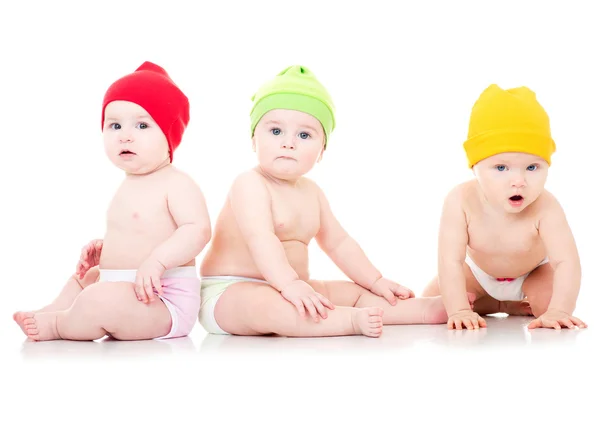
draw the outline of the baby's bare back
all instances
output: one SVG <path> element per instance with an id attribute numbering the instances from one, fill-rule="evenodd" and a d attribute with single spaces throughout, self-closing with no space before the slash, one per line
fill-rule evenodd
<path id="1" fill-rule="evenodd" d="M 156 247 L 169 238 L 176 230 L 177 226 L 169 212 L 167 201 L 167 182 L 173 175 L 180 172 L 170 166 L 148 175 L 140 176 L 128 176 L 121 185 L 112 200 L 107 213 L 107 227 L 100 262 L 100 268 L 113 269 L 137 269 Z M 193 260 L 184 265 L 195 265 Z"/>
<path id="2" fill-rule="evenodd" d="M 464 198 L 464 207 L 468 229 L 468 238 L 467 253 L 477 265 L 485 272 L 494 277 L 516 278 L 533 270 L 546 256 L 546 250 L 539 233 L 540 216 L 547 202 L 547 196 L 545 192 L 521 213 L 504 216 L 498 212 L 493 212 L 483 204 L 476 180 L 464 184 L 463 194 Z"/>
<path id="3" fill-rule="evenodd" d="M 320 205 L 316 185 L 307 179 L 302 178 L 293 186 L 279 184 L 261 176 L 268 190 L 272 215 L 272 227 L 275 234 L 283 246 L 289 263 L 301 279 L 309 280 L 308 245 L 318 232 L 320 227 Z M 240 276 L 260 279 L 264 279 L 252 256 L 240 229 L 232 207 L 229 196 L 216 222 L 211 245 L 201 266 L 201 275 L 206 276 Z"/>

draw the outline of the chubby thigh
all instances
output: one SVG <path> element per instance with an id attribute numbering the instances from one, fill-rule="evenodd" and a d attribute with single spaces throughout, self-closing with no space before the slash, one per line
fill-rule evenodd
<path id="1" fill-rule="evenodd" d="M 99 282 L 89 286 L 80 293 L 72 308 L 74 314 L 77 310 L 83 316 L 96 323 L 114 338 L 122 340 L 133 340 L 150 339 L 164 336 L 168 334 L 171 328 L 171 315 L 165 304 L 157 296 L 152 302 L 145 304 L 137 300 L 134 290 L 134 284 L 129 282 Z"/>

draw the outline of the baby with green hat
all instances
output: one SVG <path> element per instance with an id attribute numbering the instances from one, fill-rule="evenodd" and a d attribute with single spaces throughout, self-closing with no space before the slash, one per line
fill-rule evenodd
<path id="1" fill-rule="evenodd" d="M 447 315 L 441 298 L 415 298 L 412 291 L 384 277 L 369 260 L 357 242 L 347 233 L 334 215 L 324 194 L 317 184 L 304 176 L 319 161 L 335 127 L 334 105 L 330 95 L 312 72 L 304 66 L 290 66 L 263 85 L 253 97 L 253 106 L 250 113 L 252 144 L 258 160 L 258 166 L 239 175 L 235 180 L 216 223 L 212 242 L 201 266 L 202 276 L 200 322 L 209 333 L 248 335 L 274 334 L 299 337 L 353 335 L 360 334 L 371 337 L 379 337 L 385 324 L 446 323 Z M 309 278 L 308 246 L 314 238 L 319 246 L 352 281 L 319 281 Z"/>

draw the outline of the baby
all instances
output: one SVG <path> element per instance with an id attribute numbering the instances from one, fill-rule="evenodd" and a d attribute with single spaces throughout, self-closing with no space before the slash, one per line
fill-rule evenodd
<path id="1" fill-rule="evenodd" d="M 581 271 L 577 248 L 563 210 L 553 195 L 544 188 L 555 144 L 551 136 L 548 116 L 532 91 L 525 87 L 504 90 L 493 84 L 480 95 L 472 110 L 468 138 L 464 145 L 469 164 L 477 178 L 451 189 L 444 202 L 439 231 L 438 277 L 425 288 L 424 297 L 442 295 L 449 317 L 447 324 L 449 329 L 476 329 L 487 325 L 480 315 L 502 312 L 537 317 L 527 327 L 563 328 L 587 327 L 582 321 L 572 315 L 580 287 Z M 473 309 L 469 304 L 467 294 L 477 296 Z"/>
<path id="2" fill-rule="evenodd" d="M 258 166 L 238 176 L 231 187 L 227 200 L 216 223 L 213 241 L 201 266 L 202 277 L 200 322 L 209 333 L 245 335 L 277 334 L 286 336 L 307 337 L 363 334 L 372 337 L 380 337 L 383 324 L 445 323 L 447 318 L 441 297 L 416 299 L 410 290 L 383 277 L 368 259 L 358 244 L 342 227 L 332 212 L 323 191 L 312 181 L 304 177 L 322 157 L 335 125 L 334 108 L 330 95 L 309 69 L 300 65 L 287 68 L 260 88 L 253 98 L 254 104 L 250 113 L 252 144 L 258 160 Z M 310 280 L 308 266 L 308 245 L 314 237 L 320 247 L 353 282 Z"/>
<path id="3" fill-rule="evenodd" d="M 95 340 L 108 335 L 120 340 L 133 340 L 180 337 L 187 335 L 195 324 L 200 306 L 200 281 L 196 275 L 195 258 L 210 240 L 211 231 L 208 213 L 202 192 L 191 178 L 171 165 L 174 150 L 178 147 L 189 120 L 189 100 L 160 66 L 146 62 L 133 73 L 118 80 L 110 86 L 103 99 L 102 126 L 105 150 L 112 163 L 127 174 L 108 208 L 105 240 L 94 240 L 84 248 L 75 275 L 70 278 L 56 300 L 38 311 L 15 313 L 14 318 L 29 339 L 36 341 L 63 339 L 76 340 Z"/>

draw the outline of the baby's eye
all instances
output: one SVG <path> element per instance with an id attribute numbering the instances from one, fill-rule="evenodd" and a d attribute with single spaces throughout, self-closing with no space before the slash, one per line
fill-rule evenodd
<path id="1" fill-rule="evenodd" d="M 121 125 L 118 123 L 111 123 L 109 126 L 110 128 L 114 130 L 118 130 L 121 129 Z"/>
<path id="2" fill-rule="evenodd" d="M 271 133 L 276 136 L 281 134 L 281 130 L 278 128 L 273 128 L 272 130 L 271 128 Z"/>
<path id="3" fill-rule="evenodd" d="M 498 165 L 494 167 L 496 168 L 496 169 L 501 172 L 506 170 L 508 168 L 504 165 Z"/>
<path id="4" fill-rule="evenodd" d="M 136 128 L 143 129 L 145 129 L 149 127 L 147 123 L 141 122 L 140 123 L 139 122 L 137 126 L 136 124 Z"/>
<path id="5" fill-rule="evenodd" d="M 539 167 L 535 164 L 531 164 L 533 165 L 529 165 L 527 168 L 528 171 L 534 171 Z"/>
<path id="6" fill-rule="evenodd" d="M 310 134 L 309 134 L 306 132 L 301 132 L 299 135 L 300 138 L 302 139 L 306 139 L 310 138 Z"/>

